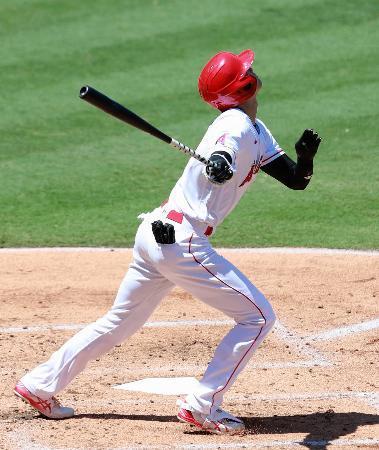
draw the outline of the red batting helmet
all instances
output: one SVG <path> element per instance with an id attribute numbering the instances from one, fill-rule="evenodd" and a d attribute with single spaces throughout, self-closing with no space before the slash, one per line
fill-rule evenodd
<path id="1" fill-rule="evenodd" d="M 238 55 L 228 52 L 220 52 L 210 59 L 201 72 L 198 81 L 198 86 L 199 92 L 203 100 L 219 110 L 224 111 L 228 109 L 244 102 L 254 95 L 257 89 L 257 79 L 251 74 L 247 72 L 254 60 L 254 52 L 248 49 Z"/>

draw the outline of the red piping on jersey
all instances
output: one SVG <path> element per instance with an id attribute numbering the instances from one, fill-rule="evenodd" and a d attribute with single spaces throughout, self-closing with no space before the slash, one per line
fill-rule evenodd
<path id="1" fill-rule="evenodd" d="M 189 243 L 189 252 L 192 256 L 196 263 L 197 263 L 202 267 L 209 273 L 218 280 L 225 285 L 231 289 L 245 297 L 248 301 L 254 305 L 261 315 L 264 321 L 264 323 L 261 328 L 257 336 L 240 360 L 237 364 L 235 368 L 227 381 L 224 387 L 214 393 L 212 397 L 212 403 L 210 409 L 212 409 L 214 402 L 214 398 L 216 394 L 222 392 L 227 386 L 231 380 L 234 374 L 246 356 L 250 351 L 256 342 L 260 335 L 263 329 L 267 322 L 260 308 L 248 297 L 244 294 L 233 287 L 229 285 L 224 281 L 211 272 L 211 271 L 198 260 L 196 258 L 192 252 L 191 254 L 191 242 L 193 237 L 192 233 Z"/>
<path id="2" fill-rule="evenodd" d="M 279 151 L 267 158 L 263 160 L 262 159 L 262 164 L 265 163 L 266 163 L 275 156 L 283 152 L 284 152 L 281 148 Z"/>
<path id="3" fill-rule="evenodd" d="M 204 235 L 208 237 L 208 236 L 212 235 L 213 231 L 213 227 L 211 226 L 207 226 L 207 229 L 205 230 Z"/>

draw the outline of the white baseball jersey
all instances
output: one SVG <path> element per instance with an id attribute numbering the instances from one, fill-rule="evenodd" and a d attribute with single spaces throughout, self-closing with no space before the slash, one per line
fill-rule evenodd
<path id="1" fill-rule="evenodd" d="M 264 123 L 257 119 L 254 125 L 250 119 L 241 109 L 230 109 L 218 116 L 208 129 L 197 149 L 198 154 L 208 159 L 214 151 L 220 150 L 228 152 L 232 158 L 233 178 L 221 185 L 211 183 L 206 177 L 204 165 L 192 157 L 188 163 L 183 173 L 170 194 L 169 203 L 174 206 L 188 217 L 208 224 L 213 227 L 218 226 L 234 208 L 251 183 L 255 179 L 260 168 L 278 157 L 284 153 Z"/>

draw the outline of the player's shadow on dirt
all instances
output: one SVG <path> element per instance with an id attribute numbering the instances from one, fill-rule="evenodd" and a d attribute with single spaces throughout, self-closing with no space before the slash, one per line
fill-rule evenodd
<path id="1" fill-rule="evenodd" d="M 354 412 L 346 413 L 336 413 L 332 411 L 326 411 L 303 415 L 294 415 L 263 417 L 242 417 L 246 425 L 248 435 L 281 434 L 292 434 L 305 433 L 308 435 L 298 443 L 309 449 L 327 449 L 329 443 L 334 440 L 353 433 L 361 426 L 379 424 L 379 415 Z M 110 413 L 112 414 L 79 414 L 73 417 L 77 419 L 85 418 L 107 420 L 118 419 L 165 422 L 176 422 L 179 420 L 174 416 L 123 414 Z M 206 432 L 194 428 L 190 431 L 183 431 L 189 434 L 206 434 Z"/>
<path id="2" fill-rule="evenodd" d="M 305 447 L 310 448 L 327 449 L 329 443 L 334 440 L 355 432 L 361 426 L 379 424 L 379 417 L 378 415 L 355 412 L 343 413 L 336 413 L 332 411 L 320 412 L 305 415 L 293 415 L 265 417 L 251 418 L 253 417 L 243 417 L 249 434 L 275 434 L 308 433 L 301 443 Z"/>

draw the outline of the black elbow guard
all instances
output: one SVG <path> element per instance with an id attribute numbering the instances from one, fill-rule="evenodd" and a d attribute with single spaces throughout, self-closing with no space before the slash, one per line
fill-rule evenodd
<path id="1" fill-rule="evenodd" d="M 213 183 L 218 184 L 222 184 L 229 180 L 233 175 L 233 171 L 231 166 L 232 160 L 231 156 L 226 152 L 221 151 L 213 153 L 209 159 L 210 163 L 206 167 L 206 173 L 209 180 Z"/>

